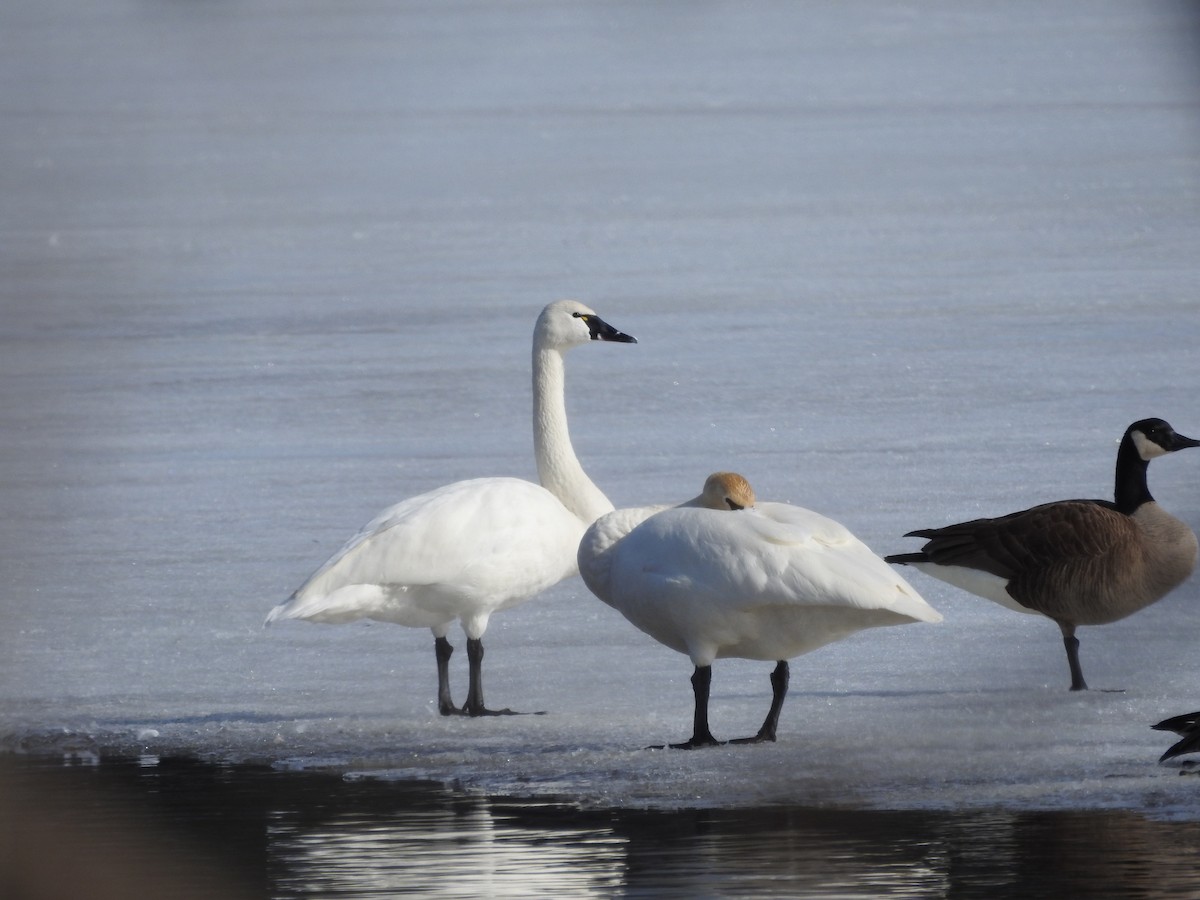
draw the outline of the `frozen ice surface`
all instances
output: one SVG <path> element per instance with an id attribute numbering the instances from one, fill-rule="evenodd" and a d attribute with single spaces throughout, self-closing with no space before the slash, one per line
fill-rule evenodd
<path id="1" fill-rule="evenodd" d="M 1109 495 L 1117 440 L 1128 422 L 1152 414 L 1199 434 L 1200 20 L 1194 4 L 488 3 L 443 5 L 159 4 L 50 0 L 0 9 L 0 79 L 6 127 L 0 131 L 0 434 L 0 747 L 13 751 L 186 753 L 449 781 L 494 792 L 565 795 L 586 803 L 677 806 L 782 803 L 885 807 L 1133 808 L 1167 816 L 1200 816 L 1197 782 L 1154 762 L 1170 740 L 1148 725 L 1200 705 L 1198 581 L 1117 625 L 1081 630 L 1083 667 L 1096 691 L 1071 695 L 1058 629 L 911 574 L 945 622 L 868 632 L 796 660 L 777 745 L 682 753 L 640 749 L 690 733 L 690 664 L 642 635 L 573 580 L 494 620 L 486 636 L 488 702 L 547 714 L 466 722 L 436 715 L 430 634 L 382 625 L 260 627 L 266 613 L 383 505 L 454 479 L 489 474 L 534 475 L 529 420 L 529 335 L 538 309 L 559 296 L 581 297 L 640 344 L 579 348 L 567 362 L 573 442 L 592 477 L 619 506 L 686 499 L 713 469 L 745 473 L 761 497 L 807 505 L 844 522 L 881 554 L 911 547 L 904 531 L 1065 497 Z M 753 732 L 769 704 L 768 665 L 729 660 L 715 665 L 711 722 L 718 737 Z M 1199 454 L 1155 462 L 1150 487 L 1170 511 L 1200 526 Z M 464 641 L 456 633 L 455 686 L 465 693 Z"/>

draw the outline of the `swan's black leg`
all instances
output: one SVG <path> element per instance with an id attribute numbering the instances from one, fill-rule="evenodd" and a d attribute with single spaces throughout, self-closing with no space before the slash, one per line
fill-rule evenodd
<path id="1" fill-rule="evenodd" d="M 484 704 L 482 682 L 482 663 L 484 655 L 484 649 L 481 639 L 468 638 L 467 645 L 469 668 L 469 688 L 466 702 L 461 711 L 470 716 L 516 715 L 511 709 L 495 710 L 488 710 Z"/>
<path id="2" fill-rule="evenodd" d="M 695 749 L 704 747 L 719 746 L 723 743 L 716 740 L 711 734 L 708 721 L 708 710 L 711 682 L 711 666 L 697 666 L 691 678 L 695 702 L 693 736 L 688 742 L 668 745 L 674 749 Z"/>
<path id="3" fill-rule="evenodd" d="M 459 714 L 462 712 L 455 706 L 452 699 L 449 680 L 449 661 L 453 651 L 453 647 L 445 637 L 435 637 L 435 654 L 437 662 L 438 682 L 438 704 L 440 714 L 444 716 Z"/>
<path id="4" fill-rule="evenodd" d="M 787 660 L 779 660 L 770 677 L 773 693 L 773 698 L 767 715 L 757 734 L 752 737 L 736 739 L 730 743 L 751 743 L 772 742 L 776 741 L 776 733 L 779 717 L 786 695 L 790 678 L 790 668 Z"/>

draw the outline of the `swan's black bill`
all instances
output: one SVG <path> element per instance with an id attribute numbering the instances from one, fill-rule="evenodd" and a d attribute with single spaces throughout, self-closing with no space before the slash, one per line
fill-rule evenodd
<path id="1" fill-rule="evenodd" d="M 582 318 L 589 327 L 591 340 L 628 343 L 637 343 L 637 339 L 632 336 L 617 330 L 598 316 L 593 314 L 575 313 L 576 317 Z"/>

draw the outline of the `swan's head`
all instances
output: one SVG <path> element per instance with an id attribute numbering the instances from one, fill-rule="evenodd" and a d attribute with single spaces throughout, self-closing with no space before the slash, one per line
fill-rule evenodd
<path id="1" fill-rule="evenodd" d="M 593 340 L 614 342 L 637 343 L 635 338 L 614 328 L 598 316 L 591 308 L 576 300 L 561 300 L 549 304 L 544 308 L 537 321 L 534 332 L 535 347 L 564 349 Z"/>
<path id="2" fill-rule="evenodd" d="M 739 474 L 731 472 L 717 472 L 707 478 L 702 493 L 685 505 L 720 510 L 739 510 L 753 507 L 755 503 L 754 491 L 748 481 Z"/>
<path id="3" fill-rule="evenodd" d="M 1133 444 L 1141 458 L 1146 461 L 1165 454 L 1186 448 L 1200 446 L 1200 441 L 1177 434 L 1169 423 L 1159 418 L 1149 418 L 1134 423 L 1127 429 L 1126 436 Z"/>

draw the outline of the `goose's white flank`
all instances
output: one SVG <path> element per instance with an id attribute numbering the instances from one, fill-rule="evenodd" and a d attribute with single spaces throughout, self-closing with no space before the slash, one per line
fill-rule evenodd
<path id="1" fill-rule="evenodd" d="M 618 510 L 599 519 L 586 533 L 579 549 L 580 572 L 590 590 L 649 636 L 692 659 L 694 704 L 693 737 L 671 748 L 690 749 L 719 745 L 709 729 L 708 706 L 713 661 L 733 657 L 777 662 L 771 677 L 773 700 L 759 733 L 734 743 L 774 741 L 789 678 L 788 660 L 869 627 L 942 620 L 920 595 L 842 525 L 814 512 L 782 503 L 757 503 L 742 476 L 720 473 L 710 477 L 703 494 L 685 505 L 666 509 Z"/>
<path id="2" fill-rule="evenodd" d="M 979 519 L 942 527 L 917 530 L 906 535 L 928 539 L 920 551 L 885 557 L 891 563 L 912 565 L 927 574 L 1016 611 L 1041 614 L 1055 621 L 1061 630 L 1071 675 L 1070 690 L 1087 690 L 1078 655 L 1077 626 L 1103 624 L 1119 620 L 1160 599 L 1188 578 L 1196 564 L 1198 545 L 1191 528 L 1159 507 L 1147 488 L 1147 472 L 1150 459 L 1186 448 L 1200 446 L 1200 441 L 1180 435 L 1163 419 L 1147 418 L 1129 425 L 1119 445 L 1116 465 L 1115 500 L 1071 500 L 1047 503 L 997 518 Z"/>
<path id="3" fill-rule="evenodd" d="M 533 422 L 535 457 L 540 484 L 513 477 L 490 477 L 458 482 L 415 496 L 383 511 L 267 617 L 267 624 L 280 619 L 303 619 L 314 622 L 343 623 L 364 618 L 433 630 L 440 713 L 477 716 L 511 713 L 485 707 L 482 682 L 483 636 L 492 614 L 521 603 L 577 571 L 576 552 L 582 533 L 598 517 L 613 510 L 612 505 L 585 473 L 573 450 L 568 430 L 564 388 L 564 352 L 589 341 L 636 343 L 636 339 L 613 328 L 583 303 L 565 299 L 548 305 L 539 315 L 533 333 Z M 466 632 L 470 683 L 463 707 L 454 705 L 449 683 L 450 644 L 446 633 L 457 618 Z"/>

